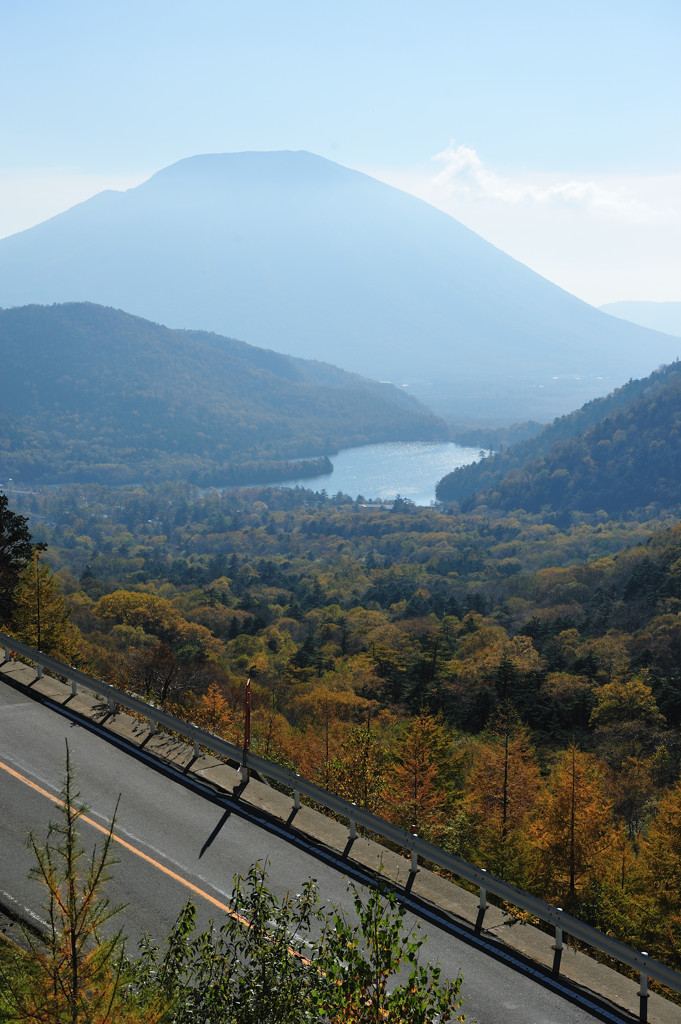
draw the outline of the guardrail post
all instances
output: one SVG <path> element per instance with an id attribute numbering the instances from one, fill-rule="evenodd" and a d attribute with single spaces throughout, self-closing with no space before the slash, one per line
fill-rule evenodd
<path id="1" fill-rule="evenodd" d="M 554 951 L 553 971 L 556 975 L 560 972 L 560 967 L 562 955 L 563 945 L 562 939 L 563 935 L 562 927 L 556 923 L 555 928 L 555 939 L 553 947 Z M 563 912 L 561 907 L 556 908 L 559 912 Z"/>
<path id="2" fill-rule="evenodd" d="M 479 897 L 478 912 L 475 925 L 475 932 L 478 933 L 481 931 L 483 921 L 487 907 L 486 894 L 486 887 L 481 884 L 479 888 Z M 482 868 L 481 871 L 486 873 L 486 869 Z"/>
<path id="3" fill-rule="evenodd" d="M 112 715 L 115 713 L 115 704 L 113 696 L 109 695 L 108 698 L 109 713 Z"/>
<path id="4" fill-rule="evenodd" d="M 156 723 L 154 719 L 148 717 L 148 722 L 149 736 L 153 736 L 156 732 Z"/>
<path id="5" fill-rule="evenodd" d="M 43 666 L 40 664 L 36 664 L 37 678 L 40 679 L 43 677 Z"/>
<path id="6" fill-rule="evenodd" d="M 71 694 L 72 696 L 76 696 L 78 692 L 78 685 L 76 680 L 74 679 L 70 679 L 71 685 Z"/>
<path id="7" fill-rule="evenodd" d="M 356 832 L 356 823 L 354 818 L 354 814 L 351 812 L 349 816 L 350 832 L 350 839 L 354 841 L 357 837 Z M 357 807 L 354 801 L 351 805 L 352 808 Z"/>
<path id="8" fill-rule="evenodd" d="M 294 787 L 294 810 L 296 811 L 300 810 L 301 804 L 301 795 L 299 787 Z M 297 778 L 301 777 L 297 772 L 296 777 Z"/>
<path id="9" fill-rule="evenodd" d="M 7 645 L 5 645 L 4 650 L 5 662 L 10 662 L 11 658 L 11 654 L 10 649 Z"/>
<path id="10" fill-rule="evenodd" d="M 411 859 L 410 874 L 414 874 L 418 872 L 418 854 L 414 846 L 412 846 L 411 853 Z M 418 839 L 418 835 L 416 833 L 412 833 L 414 839 Z"/>
<path id="11" fill-rule="evenodd" d="M 640 1024 L 647 1024 L 647 1007 L 649 995 L 648 990 L 648 977 L 645 971 L 640 971 L 640 977 L 639 1000 L 639 1020 Z M 642 956 L 648 956 L 647 952 L 642 951 Z"/>

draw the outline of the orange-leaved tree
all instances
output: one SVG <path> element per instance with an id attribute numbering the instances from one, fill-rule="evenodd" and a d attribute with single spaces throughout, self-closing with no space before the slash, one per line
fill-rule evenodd
<path id="1" fill-rule="evenodd" d="M 435 716 L 422 712 L 399 730 L 394 750 L 396 757 L 386 795 L 385 808 L 387 817 L 405 830 L 413 832 L 432 843 L 440 843 L 446 831 L 449 796 L 447 791 L 448 769 L 454 759 L 452 740 L 440 716 Z"/>
<path id="2" fill-rule="evenodd" d="M 529 837 L 532 847 L 535 886 L 544 900 L 562 905 L 571 912 L 578 913 L 590 884 L 602 876 L 605 867 L 606 855 L 614 838 L 611 805 L 605 791 L 603 766 L 592 756 L 580 751 L 574 745 L 558 755 L 549 779 L 538 799 L 534 819 L 529 830 Z"/>
<path id="3" fill-rule="evenodd" d="M 492 873 L 503 879 L 510 879 L 518 885 L 524 882 L 526 858 L 526 823 L 535 805 L 539 788 L 539 771 L 528 730 L 523 726 L 512 704 L 504 700 L 493 717 L 475 749 L 472 766 L 467 781 L 464 806 L 476 830 L 476 858 Z"/>
<path id="4" fill-rule="evenodd" d="M 204 693 L 192 696 L 190 713 L 193 720 L 199 727 L 217 736 L 231 740 L 234 729 L 234 715 L 223 689 L 218 682 L 212 681 Z"/>

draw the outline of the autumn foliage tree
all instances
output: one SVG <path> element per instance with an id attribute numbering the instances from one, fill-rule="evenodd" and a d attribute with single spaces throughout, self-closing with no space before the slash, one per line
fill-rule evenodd
<path id="1" fill-rule="evenodd" d="M 217 736 L 224 738 L 230 738 L 234 728 L 234 717 L 233 712 L 222 688 L 217 681 L 212 681 L 206 691 L 193 697 L 190 712 L 197 726 Z"/>
<path id="2" fill-rule="evenodd" d="M 328 788 L 340 796 L 373 813 L 381 814 L 388 776 L 389 760 L 388 753 L 368 724 L 350 729 L 337 754 L 325 767 Z"/>
<path id="3" fill-rule="evenodd" d="M 305 739 L 300 754 L 301 770 L 311 775 L 316 775 L 323 785 L 328 785 L 329 766 L 334 758 L 342 756 L 341 745 L 351 727 L 365 720 L 380 707 L 376 702 L 357 695 L 352 688 L 337 686 L 332 688 L 328 681 L 323 680 L 313 690 L 297 695 L 291 702 L 289 709 L 291 717 L 303 726 Z"/>
<path id="4" fill-rule="evenodd" d="M 33 558 L 20 574 L 13 598 L 12 615 L 12 632 L 17 639 L 69 665 L 75 664 L 79 647 L 80 631 L 70 620 L 71 616 L 57 579 L 48 565 L 39 559 L 39 553 L 35 550 Z"/>
<path id="5" fill-rule="evenodd" d="M 614 767 L 620 768 L 627 757 L 651 756 L 659 742 L 666 723 L 658 708 L 650 685 L 642 679 L 637 677 L 629 679 L 617 679 L 600 687 L 596 692 L 596 702 L 590 717 L 590 725 L 594 730 L 594 736 L 600 756 Z"/>
<path id="6" fill-rule="evenodd" d="M 662 798 L 654 821 L 649 830 L 644 848 L 647 889 L 650 901 L 650 914 L 648 920 L 649 944 L 656 949 L 658 956 L 678 969 L 681 967 L 681 780 Z"/>
<path id="7" fill-rule="evenodd" d="M 206 627 L 187 620 L 169 600 L 147 591 L 118 590 L 99 599 L 95 607 L 95 614 L 104 622 L 109 624 L 115 637 L 118 626 L 122 637 L 137 635 L 143 644 L 161 643 L 170 647 L 174 653 L 202 658 L 216 657 L 223 653 L 223 646 Z M 138 631 L 131 634 L 129 630 Z"/>
<path id="8" fill-rule="evenodd" d="M 436 844 L 441 841 L 446 830 L 448 798 L 446 786 L 447 766 L 453 758 L 452 743 L 442 719 L 422 712 L 400 730 L 395 746 L 396 756 L 386 794 L 385 816 L 407 831 L 414 832 L 428 841 Z"/>
<path id="9" fill-rule="evenodd" d="M 478 859 L 488 870 L 504 879 L 510 878 L 518 884 L 523 880 L 525 855 L 525 834 L 527 821 L 534 808 L 539 788 L 539 771 L 529 734 L 509 701 L 504 701 L 491 721 L 476 747 L 470 772 L 467 781 L 464 805 L 476 829 L 476 851 Z"/>
<path id="10" fill-rule="evenodd" d="M 551 903 L 556 903 L 573 913 L 578 913 L 583 895 L 592 881 L 602 873 L 604 858 L 613 838 L 611 804 L 605 792 L 603 768 L 596 759 L 573 746 L 558 755 L 549 779 L 537 802 L 535 816 L 529 831 L 529 837 L 533 847 L 534 881 L 543 898 Z"/>

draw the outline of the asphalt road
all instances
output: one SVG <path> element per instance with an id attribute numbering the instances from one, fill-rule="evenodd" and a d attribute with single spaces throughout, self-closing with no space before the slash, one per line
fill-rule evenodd
<path id="1" fill-rule="evenodd" d="M 222 912 L 216 904 L 227 903 L 235 873 L 245 874 L 255 861 L 268 862 L 268 885 L 276 894 L 299 890 L 308 877 L 316 878 L 325 901 L 350 908 L 346 877 L 316 857 L 313 850 L 302 850 L 206 797 L 196 794 L 54 711 L 0 683 L 0 902 L 31 918 L 44 918 L 44 895 L 38 883 L 26 877 L 33 860 L 26 844 L 29 829 L 44 837 L 48 821 L 57 821 L 58 809 L 48 797 L 61 791 L 67 739 L 81 795 L 93 823 L 107 826 L 120 795 L 116 833 L 127 845 L 116 844 L 117 865 L 107 891 L 113 904 L 125 903 L 124 926 L 132 942 L 146 930 L 158 941 L 166 936 L 186 899 L 193 898 L 204 921 L 213 916 L 217 922 Z M 427 922 L 422 928 L 428 937 L 425 954 L 430 961 L 440 961 L 447 975 L 463 974 L 464 1013 L 481 1024 L 582 1024 L 597 1019 L 556 994 Z M 87 849 L 103 836 L 93 825 L 83 824 L 82 837 Z"/>

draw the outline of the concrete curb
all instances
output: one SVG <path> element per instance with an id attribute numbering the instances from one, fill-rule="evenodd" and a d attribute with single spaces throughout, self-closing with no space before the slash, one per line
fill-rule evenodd
<path id="1" fill-rule="evenodd" d="M 64 707 L 83 720 L 90 721 L 137 748 L 226 794 L 361 868 L 380 875 L 400 889 L 444 912 L 467 931 L 474 932 L 478 916 L 478 897 L 455 883 L 421 866 L 415 876 L 410 876 L 410 861 L 372 840 L 360 836 L 350 841 L 347 826 L 305 805 L 296 811 L 290 797 L 253 777 L 243 786 L 236 768 L 204 753 L 195 758 L 193 748 L 182 740 L 161 732 L 149 733 L 147 724 L 123 712 L 110 713 L 108 705 L 94 694 L 88 694 L 82 686 L 74 697 L 68 685 L 53 677 L 37 675 L 34 667 L 15 662 L 6 662 L 0 666 L 0 677 L 39 699 L 46 698 Z M 566 945 L 563 950 L 560 974 L 582 990 L 610 1003 L 639 1020 L 638 983 Z M 518 921 L 495 906 L 488 905 L 480 934 L 489 940 L 513 950 L 550 972 L 554 962 L 553 937 L 537 928 Z M 681 1008 L 651 991 L 648 1000 L 648 1021 L 652 1024 L 681 1024 Z"/>

